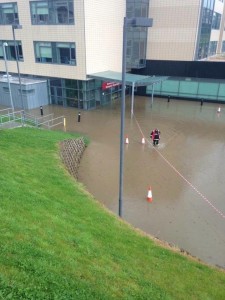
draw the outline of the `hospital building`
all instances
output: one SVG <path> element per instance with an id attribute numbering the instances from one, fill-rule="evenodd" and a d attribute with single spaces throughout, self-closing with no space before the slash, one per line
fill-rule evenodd
<path id="1" fill-rule="evenodd" d="M 0 105 L 9 105 L 9 89 L 8 80 L 10 76 L 10 87 L 15 107 L 22 108 L 20 99 L 22 94 L 24 108 L 29 109 L 45 105 L 52 104 L 88 110 L 104 105 L 121 98 L 121 85 L 117 78 L 108 79 L 107 74 L 121 73 L 122 65 L 123 31 L 124 17 L 131 18 L 143 17 L 152 19 L 152 27 L 127 27 L 126 52 L 126 67 L 129 74 L 148 76 L 168 76 L 167 80 L 162 81 L 155 85 L 145 85 L 136 91 L 147 95 L 153 92 L 160 96 L 170 95 L 179 98 L 202 98 L 218 101 L 225 101 L 225 85 L 221 63 L 225 49 L 225 17 L 223 0 L 26 0 L 20 1 L 0 0 Z M 213 85 L 215 89 L 214 93 L 205 90 L 206 82 Z M 11 75 L 6 77 L 6 72 Z"/>

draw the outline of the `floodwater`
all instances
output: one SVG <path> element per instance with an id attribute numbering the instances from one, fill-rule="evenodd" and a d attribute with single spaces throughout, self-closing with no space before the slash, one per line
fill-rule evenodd
<path id="1" fill-rule="evenodd" d="M 183 249 L 207 263 L 225 268 L 225 178 L 224 174 L 225 156 L 225 107 L 221 106 L 221 112 L 217 114 L 218 104 L 206 103 L 201 106 L 199 102 L 195 102 L 172 100 L 168 103 L 165 99 L 154 99 L 153 106 L 149 98 L 135 96 L 134 115 L 131 119 L 130 108 L 130 98 L 126 97 L 125 135 L 129 140 L 129 144 L 124 145 L 124 176 L 123 199 L 123 218 L 134 226 L 175 246 Z M 65 115 L 68 132 L 79 132 L 90 137 L 91 143 L 85 151 L 81 163 L 79 171 L 79 181 L 83 183 L 90 193 L 110 210 L 118 215 L 120 140 L 120 104 L 118 100 L 108 106 L 91 111 L 81 111 L 81 122 L 78 122 L 78 110 L 73 108 L 64 108 L 56 106 L 44 107 L 44 113 L 54 112 L 55 116 Z M 149 137 L 150 133 L 153 128 L 159 128 L 161 132 L 161 139 L 158 147 L 153 147 Z M 151 185 L 153 200 L 151 204 L 147 200 L 148 189 Z M 141 144 L 143 135 L 146 139 L 146 144 Z"/>

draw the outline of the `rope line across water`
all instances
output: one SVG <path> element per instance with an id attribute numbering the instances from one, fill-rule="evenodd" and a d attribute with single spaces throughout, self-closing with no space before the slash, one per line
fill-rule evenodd
<path id="1" fill-rule="evenodd" d="M 208 198 L 203 195 L 197 188 L 182 175 L 168 160 L 164 157 L 158 149 L 154 147 L 154 149 L 160 156 L 175 172 L 191 187 L 205 202 L 206 203 L 223 218 L 225 219 L 225 214 L 223 213 L 210 202 Z M 150 146 L 150 144 L 151 144 L 149 140 L 144 137 L 143 131 L 134 114 L 133 115 L 133 116 L 135 120 L 137 126 L 143 138 L 145 138 Z"/>

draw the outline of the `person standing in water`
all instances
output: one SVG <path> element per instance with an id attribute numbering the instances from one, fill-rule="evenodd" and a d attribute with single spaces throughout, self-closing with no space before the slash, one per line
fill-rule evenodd
<path id="1" fill-rule="evenodd" d="M 152 130 L 151 134 L 150 135 L 150 136 L 153 141 L 153 145 L 155 146 L 159 144 L 160 136 L 161 133 L 159 129 L 155 128 L 157 129 Z"/>

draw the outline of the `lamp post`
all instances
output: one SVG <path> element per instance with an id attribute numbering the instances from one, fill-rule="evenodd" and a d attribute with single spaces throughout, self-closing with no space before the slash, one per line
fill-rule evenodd
<path id="1" fill-rule="evenodd" d="M 148 18 L 139 17 L 135 18 L 129 18 L 125 17 L 124 19 L 123 30 L 123 42 L 122 63 L 122 88 L 121 109 L 121 116 L 120 137 L 120 158 L 119 179 L 119 216 L 122 217 L 123 213 L 122 211 L 123 207 L 123 180 L 124 158 L 124 135 L 125 115 L 125 85 L 126 79 L 125 81 L 126 71 L 126 62 L 127 40 L 127 28 L 128 26 L 133 27 L 151 27 L 153 22 L 153 20 Z"/>
<path id="2" fill-rule="evenodd" d="M 12 96 L 11 89 L 10 81 L 9 76 L 7 62 L 6 52 L 5 47 L 9 46 L 8 45 L 5 41 L 3 44 L 3 53 L 5 64 L 6 73 L 7 77 L 9 91 L 11 106 L 13 115 L 14 117 L 14 108 Z"/>
<path id="3" fill-rule="evenodd" d="M 12 30 L 13 34 L 14 46 L 16 58 L 17 70 L 19 82 L 20 92 L 21 105 L 23 112 L 23 123 L 24 121 L 24 105 L 23 101 L 22 88 L 20 72 L 19 65 L 18 52 L 18 48 L 16 44 L 15 35 L 15 29 L 22 29 L 22 25 L 16 24 L 12 24 Z"/>

